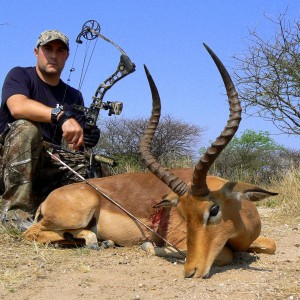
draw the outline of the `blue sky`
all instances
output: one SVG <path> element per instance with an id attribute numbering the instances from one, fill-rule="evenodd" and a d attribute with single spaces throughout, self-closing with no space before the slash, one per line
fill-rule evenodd
<path id="1" fill-rule="evenodd" d="M 36 65 L 33 50 L 36 40 L 41 32 L 48 29 L 59 29 L 69 37 L 71 52 L 62 79 L 67 81 L 77 45 L 75 40 L 85 22 L 92 19 L 97 20 L 101 26 L 101 33 L 122 47 L 137 67 L 135 72 L 118 82 L 105 96 L 106 101 L 121 101 L 125 104 L 122 114 L 125 118 L 147 117 L 151 110 L 151 96 L 143 68 L 143 64 L 147 65 L 158 87 L 162 102 L 162 114 L 169 114 L 185 122 L 196 124 L 207 129 L 201 141 L 201 146 L 207 146 L 223 129 L 228 116 L 228 109 L 221 79 L 215 66 L 202 44 L 204 42 L 210 46 L 228 68 L 229 73 L 233 72 L 235 62 L 231 57 L 243 52 L 250 29 L 256 28 L 259 35 L 268 39 L 274 37 L 275 27 L 265 18 L 264 14 L 275 19 L 287 9 L 287 16 L 292 21 L 300 17 L 300 0 L 283 0 L 279 1 L 269 0 L 236 1 L 194 0 L 152 0 L 76 1 L 59 1 L 53 0 L 36 1 L 0 0 L 0 25 L 0 36 L 1 40 L 0 55 L 1 60 L 0 77 L 1 85 L 9 69 L 17 65 L 22 66 Z M 99 39 L 81 90 L 84 96 L 86 104 L 89 105 L 98 85 L 116 70 L 120 55 L 119 51 L 107 42 Z M 269 131 L 276 142 L 290 148 L 300 149 L 300 137 L 283 135 L 269 122 L 244 115 L 237 136 L 247 129 Z M 85 46 L 81 44 L 78 48 L 70 83 L 74 87 L 78 88 Z M 109 118 L 106 111 L 102 111 L 100 115 L 102 119 Z"/>

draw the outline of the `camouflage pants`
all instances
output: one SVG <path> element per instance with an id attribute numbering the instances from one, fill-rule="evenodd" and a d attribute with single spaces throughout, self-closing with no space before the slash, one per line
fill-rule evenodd
<path id="1" fill-rule="evenodd" d="M 9 131 L 2 136 L 1 152 L 2 156 L 1 162 L 2 164 L 1 179 L 4 190 L 2 197 L 1 219 L 5 216 L 8 211 L 18 209 L 31 213 L 35 211 L 40 204 L 52 190 L 64 185 L 80 181 L 82 180 L 78 177 L 59 162 L 52 159 L 46 150 L 43 140 L 39 124 L 24 120 L 18 120 L 10 124 Z M 64 151 L 60 151 L 55 153 L 63 161 L 78 172 L 81 176 L 86 177 L 86 160 L 83 155 L 73 152 L 71 154 Z"/>

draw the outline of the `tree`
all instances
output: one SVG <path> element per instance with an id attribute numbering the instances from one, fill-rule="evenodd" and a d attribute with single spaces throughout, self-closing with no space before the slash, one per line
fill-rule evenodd
<path id="1" fill-rule="evenodd" d="M 236 135 L 229 144 L 223 151 L 216 161 L 212 169 L 212 174 L 233 180 L 238 180 L 247 181 L 255 183 L 268 183 L 270 179 L 285 170 L 290 168 L 292 163 L 290 159 L 289 150 L 279 145 L 271 138 L 269 133 L 264 131 L 256 132 L 252 130 L 245 130 L 239 139 Z"/>
<path id="2" fill-rule="evenodd" d="M 166 164 L 171 160 L 181 159 L 184 157 L 188 157 L 193 156 L 195 150 L 199 142 L 203 129 L 195 125 L 191 125 L 178 120 L 168 115 L 163 117 L 162 116 L 153 140 L 152 152 L 155 157 Z M 140 138 L 149 119 L 143 118 L 130 119 L 122 118 L 116 118 L 112 117 L 103 122 L 101 126 L 101 137 L 97 147 L 97 151 L 114 158 L 121 159 L 132 160 L 139 163 L 138 147 Z"/>
<path id="3" fill-rule="evenodd" d="M 262 37 L 254 30 L 250 31 L 250 42 L 244 54 L 240 56 L 233 56 L 238 63 L 234 75 L 240 97 L 244 104 L 244 109 L 247 114 L 259 116 L 271 121 L 282 133 L 300 135 L 300 33 L 300 21 L 291 24 L 285 17 L 285 14 L 281 14 L 276 20 L 266 18 L 273 23 L 277 29 L 274 39 L 267 40 Z"/>

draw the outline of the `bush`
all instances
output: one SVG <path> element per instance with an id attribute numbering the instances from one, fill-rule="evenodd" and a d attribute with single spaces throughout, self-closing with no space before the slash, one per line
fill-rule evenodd
<path id="1" fill-rule="evenodd" d="M 122 118 L 109 118 L 101 125 L 101 138 L 95 151 L 113 158 L 117 162 L 118 166 L 114 170 L 114 174 L 118 173 L 131 172 L 135 170 L 144 170 L 144 166 L 141 163 L 138 151 L 140 138 L 148 122 L 145 118 L 130 119 Z M 167 115 L 161 119 L 153 139 L 152 148 L 152 153 L 163 166 L 170 168 L 192 166 L 191 161 L 200 139 L 203 129 L 195 125 L 191 125 Z"/>
<path id="2" fill-rule="evenodd" d="M 215 162 L 210 173 L 232 180 L 250 182 L 256 184 L 269 184 L 274 176 L 279 177 L 283 173 L 295 166 L 300 165 L 300 152 L 289 150 L 275 143 L 268 132 L 261 131 L 257 132 L 251 130 L 247 130 L 242 133 L 241 138 L 235 137 L 232 140 Z"/>

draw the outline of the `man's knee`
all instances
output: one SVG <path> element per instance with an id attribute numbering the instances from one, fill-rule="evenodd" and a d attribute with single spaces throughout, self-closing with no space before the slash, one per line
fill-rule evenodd
<path id="1" fill-rule="evenodd" d="M 30 170 L 35 168 L 39 159 L 42 149 L 43 145 L 43 141 L 41 132 L 40 125 L 26 120 L 18 120 L 10 124 L 11 125 L 8 132 L 5 138 L 3 148 L 3 156 L 2 160 L 3 166 L 4 177 L 7 176 L 12 177 L 11 173 L 15 174 L 19 173 L 18 178 L 24 176 L 23 172 L 31 174 L 36 171 Z"/>
<path id="2" fill-rule="evenodd" d="M 40 142 L 42 139 L 42 134 L 41 129 L 39 124 L 37 123 L 22 119 L 18 120 L 17 120 L 10 124 L 10 129 L 6 138 L 10 140 L 15 138 L 16 137 L 17 137 L 19 141 L 30 142 Z"/>

